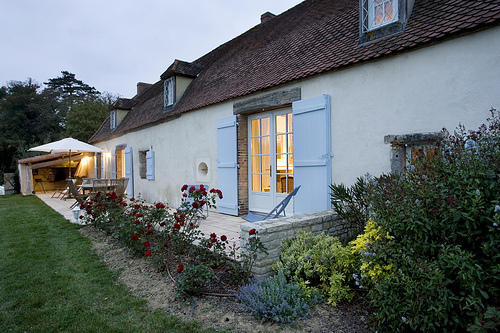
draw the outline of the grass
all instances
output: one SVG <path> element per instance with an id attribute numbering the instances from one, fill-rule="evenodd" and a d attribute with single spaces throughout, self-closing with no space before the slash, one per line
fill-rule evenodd
<path id="1" fill-rule="evenodd" d="M 92 251 L 90 241 L 80 236 L 77 226 L 70 223 L 34 196 L 24 197 L 17 195 L 0 197 L 0 332 L 187 332 L 204 332 L 197 323 L 185 323 L 175 317 L 159 311 L 152 312 L 147 309 L 145 300 L 132 296 L 123 285 L 117 282 L 117 273 L 111 273 Z"/>

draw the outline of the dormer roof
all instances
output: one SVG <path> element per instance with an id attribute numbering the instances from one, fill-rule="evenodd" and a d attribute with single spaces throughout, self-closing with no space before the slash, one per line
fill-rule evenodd
<path id="1" fill-rule="evenodd" d="M 188 62 L 176 59 L 167 69 L 160 77 L 163 80 L 173 76 L 178 75 L 187 77 L 194 78 L 201 72 L 202 66 L 198 64 Z"/>
<path id="2" fill-rule="evenodd" d="M 112 104 L 112 108 L 114 109 L 127 110 L 131 110 L 135 102 L 133 99 L 123 98 L 119 98 Z"/>

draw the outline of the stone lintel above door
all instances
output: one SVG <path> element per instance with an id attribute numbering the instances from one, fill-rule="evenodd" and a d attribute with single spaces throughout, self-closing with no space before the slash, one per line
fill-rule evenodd
<path id="1" fill-rule="evenodd" d="M 257 112 L 266 111 L 285 106 L 301 99 L 301 87 L 296 87 L 294 88 L 281 90 L 267 93 L 263 93 L 245 100 L 233 103 L 233 114 L 238 115 L 246 115 Z"/>

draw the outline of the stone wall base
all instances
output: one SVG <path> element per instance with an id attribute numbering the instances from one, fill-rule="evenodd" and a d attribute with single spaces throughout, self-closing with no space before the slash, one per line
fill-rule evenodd
<path id="1" fill-rule="evenodd" d="M 324 211 L 269 220 L 256 222 L 247 222 L 240 225 L 241 237 L 241 249 L 244 249 L 249 237 L 248 233 L 251 229 L 255 228 L 260 239 L 268 251 L 268 255 L 259 255 L 253 268 L 252 272 L 256 278 L 266 277 L 272 275 L 272 266 L 279 258 L 281 251 L 281 245 L 284 240 L 291 237 L 299 230 L 309 231 L 314 234 L 318 234 L 324 232 L 329 235 L 338 237 L 341 239 L 352 236 L 352 232 L 344 221 L 340 220 L 332 210 Z"/>

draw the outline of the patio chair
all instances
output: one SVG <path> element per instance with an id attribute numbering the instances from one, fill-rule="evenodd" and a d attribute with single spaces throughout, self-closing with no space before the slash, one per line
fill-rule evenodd
<path id="1" fill-rule="evenodd" d="M 282 212 L 284 217 L 285 215 L 286 217 L 285 210 L 285 209 L 293 196 L 294 197 L 300 188 L 301 187 L 300 185 L 297 187 L 291 192 L 269 213 L 265 216 L 260 216 L 249 212 L 248 215 L 243 217 L 246 221 L 251 222 L 255 222 L 264 220 L 273 219 L 279 217 Z"/>
<path id="2" fill-rule="evenodd" d="M 68 190 L 68 187 L 67 187 L 63 189 L 64 190 L 58 189 L 54 190 L 53 195 L 52 193 L 51 198 L 53 198 L 55 197 L 59 199 L 59 198 L 63 197 L 67 194 Z"/>
<path id="3" fill-rule="evenodd" d="M 124 196 L 129 180 L 129 178 L 121 178 L 117 180 L 117 186 L 116 184 L 115 192 L 118 197 L 120 197 Z"/>
<path id="4" fill-rule="evenodd" d="M 107 192 L 109 185 L 108 179 L 93 179 L 92 182 L 92 187 L 91 194 L 94 194 L 98 192 Z"/>
<path id="5" fill-rule="evenodd" d="M 117 187 L 122 182 L 121 179 L 109 179 L 108 182 L 108 186 L 109 186 L 111 190 Z"/>
<path id="6" fill-rule="evenodd" d="M 68 184 L 69 192 L 71 195 L 76 201 L 70 207 L 70 209 L 74 208 L 75 206 L 84 204 L 88 196 L 89 195 L 84 195 L 80 193 L 79 192 L 75 184 L 72 180 L 68 180 Z"/>
<path id="7" fill-rule="evenodd" d="M 44 187 L 43 180 L 39 178 L 34 178 L 34 181 L 35 183 L 33 188 L 34 192 L 38 184 L 39 186 L 40 184 L 41 190 L 42 188 L 43 193 L 46 193 L 46 191 Z"/>
<path id="8" fill-rule="evenodd" d="M 82 185 L 88 185 L 92 184 L 94 178 L 82 178 Z"/>
<path id="9" fill-rule="evenodd" d="M 59 199 L 64 200 L 65 200 L 71 197 L 69 190 L 69 186 L 67 186 L 62 190 L 57 190 L 52 194 L 51 198 L 54 198 L 54 196 Z M 74 184 L 76 181 L 75 179 L 66 179 L 66 183 L 67 182 L 71 180 Z"/>

